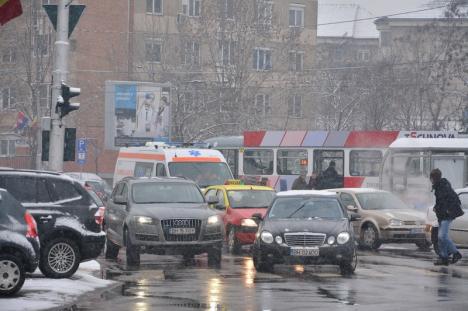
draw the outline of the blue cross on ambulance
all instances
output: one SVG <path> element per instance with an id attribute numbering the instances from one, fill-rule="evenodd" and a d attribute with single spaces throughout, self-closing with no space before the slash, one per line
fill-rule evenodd
<path id="1" fill-rule="evenodd" d="M 162 143 L 151 142 L 142 147 L 135 147 L 121 148 L 119 152 L 114 174 L 113 186 L 125 177 L 180 177 L 194 181 L 202 189 L 212 185 L 224 184 L 228 180 L 234 178 L 224 157 L 219 151 L 210 149 L 183 148 L 175 147 Z"/>

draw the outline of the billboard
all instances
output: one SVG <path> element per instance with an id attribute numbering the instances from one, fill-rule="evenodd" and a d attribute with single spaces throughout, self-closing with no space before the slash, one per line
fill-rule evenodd
<path id="1" fill-rule="evenodd" d="M 106 81 L 106 147 L 110 149 L 115 149 L 119 147 L 144 145 L 147 141 L 168 141 L 170 137 L 170 86 L 166 84 L 139 82 Z"/>

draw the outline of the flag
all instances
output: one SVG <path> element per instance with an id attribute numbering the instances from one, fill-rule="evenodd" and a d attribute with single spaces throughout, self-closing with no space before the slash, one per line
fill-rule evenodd
<path id="1" fill-rule="evenodd" d="M 4 25 L 5 24 L 12 19 L 21 15 L 22 13 L 22 8 L 20 0 L 0 0 L 0 25 Z"/>
<path id="2" fill-rule="evenodd" d="M 23 112 L 18 112 L 16 124 L 15 130 L 22 130 L 28 126 L 29 120 Z"/>

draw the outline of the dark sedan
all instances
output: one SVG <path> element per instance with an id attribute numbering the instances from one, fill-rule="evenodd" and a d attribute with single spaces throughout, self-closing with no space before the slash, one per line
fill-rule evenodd
<path id="1" fill-rule="evenodd" d="M 338 265 L 342 274 L 353 274 L 357 264 L 354 235 L 350 220 L 354 220 L 355 215 L 348 216 L 347 212 L 341 205 L 336 196 L 316 191 L 286 191 L 278 194 L 259 227 L 253 249 L 253 259 L 256 270 L 262 272 L 272 272 L 275 264 L 305 264 L 328 265 Z"/>

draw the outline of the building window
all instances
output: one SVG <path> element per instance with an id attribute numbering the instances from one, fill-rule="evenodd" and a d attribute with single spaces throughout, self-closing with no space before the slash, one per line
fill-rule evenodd
<path id="1" fill-rule="evenodd" d="M 357 55 L 358 61 L 362 62 L 366 62 L 370 61 L 370 51 L 368 50 L 359 50 Z"/>
<path id="2" fill-rule="evenodd" d="M 13 109 L 16 102 L 15 94 L 14 89 L 10 88 L 3 88 L 2 91 L 1 96 L 2 94 L 2 106 L 1 106 L 3 110 Z"/>
<path id="3" fill-rule="evenodd" d="M 15 156 L 16 152 L 16 144 L 15 140 L 0 140 L 0 156 L 3 157 Z"/>
<path id="4" fill-rule="evenodd" d="M 380 34 L 380 46 L 383 47 L 387 47 L 391 45 L 392 37 L 392 36 L 391 32 L 387 31 L 382 31 Z"/>
<path id="5" fill-rule="evenodd" d="M 301 118 L 302 116 L 302 96 L 300 95 L 290 95 L 288 99 L 288 116 L 294 118 Z"/>
<path id="6" fill-rule="evenodd" d="M 147 62 L 159 63 L 161 62 L 162 46 L 162 42 L 158 40 L 147 40 L 145 44 L 145 58 Z"/>
<path id="7" fill-rule="evenodd" d="M 187 65 L 194 66 L 198 66 L 200 63 L 200 47 L 199 42 L 195 41 L 187 41 L 185 42 L 184 57 L 184 64 Z"/>
<path id="8" fill-rule="evenodd" d="M 289 8 L 289 26 L 292 27 L 304 27 L 304 6 L 296 5 L 291 5 Z"/>
<path id="9" fill-rule="evenodd" d="M 257 94 L 255 97 L 255 114 L 258 116 L 266 116 L 270 114 L 271 114 L 270 96 L 267 94 Z"/>
<path id="10" fill-rule="evenodd" d="M 243 171 L 245 175 L 273 175 L 273 163 L 274 161 L 273 150 L 269 149 L 248 149 L 244 151 L 243 162 Z"/>
<path id="11" fill-rule="evenodd" d="M 48 109 L 49 101 L 49 88 L 47 84 L 41 84 L 38 88 L 38 96 L 41 108 L 46 110 Z"/>
<path id="12" fill-rule="evenodd" d="M 201 0 L 182 0 L 182 12 L 184 15 L 196 17 L 200 16 L 201 4 Z"/>
<path id="13" fill-rule="evenodd" d="M 259 71 L 264 71 L 271 70 L 272 68 L 271 51 L 270 49 L 262 48 L 255 48 L 253 54 L 253 69 L 255 69 Z"/>
<path id="14" fill-rule="evenodd" d="M 267 26 L 271 26 L 272 21 L 273 3 L 272 1 L 262 0 L 257 0 L 257 7 L 256 5 L 257 11 L 257 21 L 258 25 Z"/>
<path id="15" fill-rule="evenodd" d="M 236 42 L 231 40 L 223 41 L 221 40 L 220 42 L 219 40 L 220 57 L 222 65 L 234 65 L 235 63 L 236 47 Z"/>
<path id="16" fill-rule="evenodd" d="M 220 6 L 221 16 L 228 19 L 233 19 L 234 17 L 234 0 L 219 0 L 220 2 Z"/>
<path id="17" fill-rule="evenodd" d="M 300 51 L 290 51 L 289 54 L 289 70 L 291 71 L 300 72 L 298 71 L 303 71 L 303 66 L 304 52 Z"/>
<path id="18" fill-rule="evenodd" d="M 38 34 L 33 37 L 34 38 L 33 43 L 33 56 L 36 57 L 41 57 L 48 56 L 49 52 L 50 38 L 49 34 Z"/>
<path id="19" fill-rule="evenodd" d="M 12 64 L 16 63 L 16 49 L 14 48 L 7 48 L 2 51 L 2 63 L 7 64 L 9 63 Z"/>
<path id="20" fill-rule="evenodd" d="M 162 15 L 163 13 L 163 0 L 146 0 L 146 13 L 157 15 Z"/>

